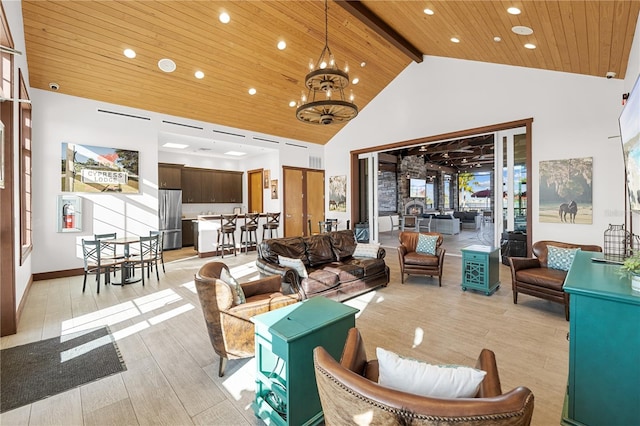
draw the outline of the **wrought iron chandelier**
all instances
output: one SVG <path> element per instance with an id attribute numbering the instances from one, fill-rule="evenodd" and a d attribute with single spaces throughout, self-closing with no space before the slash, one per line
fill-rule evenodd
<path id="1" fill-rule="evenodd" d="M 303 92 L 296 111 L 296 116 L 301 122 L 326 125 L 336 123 L 342 123 L 350 120 L 358 115 L 358 107 L 353 103 L 354 97 L 352 92 L 347 100 L 343 91 L 349 84 L 348 66 L 343 70 L 338 68 L 328 44 L 328 7 L 327 0 L 325 0 L 325 45 L 316 64 L 310 63 L 310 71 L 305 78 L 305 85 L 307 89 L 307 95 Z"/>

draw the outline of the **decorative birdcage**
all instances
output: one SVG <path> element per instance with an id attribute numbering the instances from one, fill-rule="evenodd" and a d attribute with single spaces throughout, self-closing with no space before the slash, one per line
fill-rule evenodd
<path id="1" fill-rule="evenodd" d="M 617 225 L 609 224 L 609 228 L 604 233 L 604 258 L 613 261 L 623 261 L 628 256 L 631 239 L 631 234 L 624 229 L 624 225 Z"/>

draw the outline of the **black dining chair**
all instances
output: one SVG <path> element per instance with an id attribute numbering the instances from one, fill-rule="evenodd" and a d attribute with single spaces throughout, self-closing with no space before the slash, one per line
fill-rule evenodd
<path id="1" fill-rule="evenodd" d="M 113 260 L 122 260 L 125 256 L 117 254 L 116 248 L 116 244 L 109 244 L 106 240 L 117 239 L 117 233 L 106 233 L 102 234 L 94 234 L 94 239 L 100 241 L 100 247 L 101 245 L 100 254 L 104 261 Z M 116 275 L 117 265 L 111 268 L 114 276 Z"/>
<path id="2" fill-rule="evenodd" d="M 165 231 L 153 231 L 153 230 L 149 232 L 150 237 L 151 236 L 157 235 L 158 237 L 158 259 L 161 263 L 162 264 L 163 272 L 164 273 L 166 274 L 164 262 L 163 252 L 164 232 Z"/>
<path id="3" fill-rule="evenodd" d="M 98 295 L 100 292 L 100 277 L 104 272 L 105 285 L 110 284 L 110 273 L 112 269 L 115 270 L 123 261 L 122 259 L 104 258 L 101 254 L 102 245 L 100 240 L 83 240 L 82 241 L 83 256 L 84 272 L 83 287 L 82 291 L 85 292 L 86 286 L 87 276 L 91 274 L 96 275 L 97 291 Z"/>
<path id="4" fill-rule="evenodd" d="M 157 280 L 159 280 L 158 264 L 157 264 L 159 257 L 158 253 L 159 235 L 152 235 L 148 236 L 140 236 L 139 247 L 136 254 L 130 256 L 128 260 L 130 265 L 135 269 L 137 267 L 141 268 L 142 280 L 142 285 L 145 286 L 145 270 L 147 278 L 150 278 L 150 271 L 155 268 L 156 276 Z"/>

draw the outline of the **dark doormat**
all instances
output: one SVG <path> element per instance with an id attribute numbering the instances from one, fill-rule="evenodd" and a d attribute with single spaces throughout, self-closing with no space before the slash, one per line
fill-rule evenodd
<path id="1" fill-rule="evenodd" d="M 121 358 L 119 351 L 108 329 L 103 327 L 79 336 L 58 337 L 6 349 L 0 351 L 0 412 L 8 411 L 87 383 L 126 370 L 126 366 Z"/>

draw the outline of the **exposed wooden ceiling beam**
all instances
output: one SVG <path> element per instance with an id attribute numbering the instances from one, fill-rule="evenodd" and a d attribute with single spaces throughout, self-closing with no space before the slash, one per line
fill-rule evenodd
<path id="1" fill-rule="evenodd" d="M 365 6 L 359 0 L 335 0 L 336 3 L 355 17 L 377 34 L 397 48 L 415 62 L 419 63 L 423 62 L 423 53 L 394 29 Z"/>

